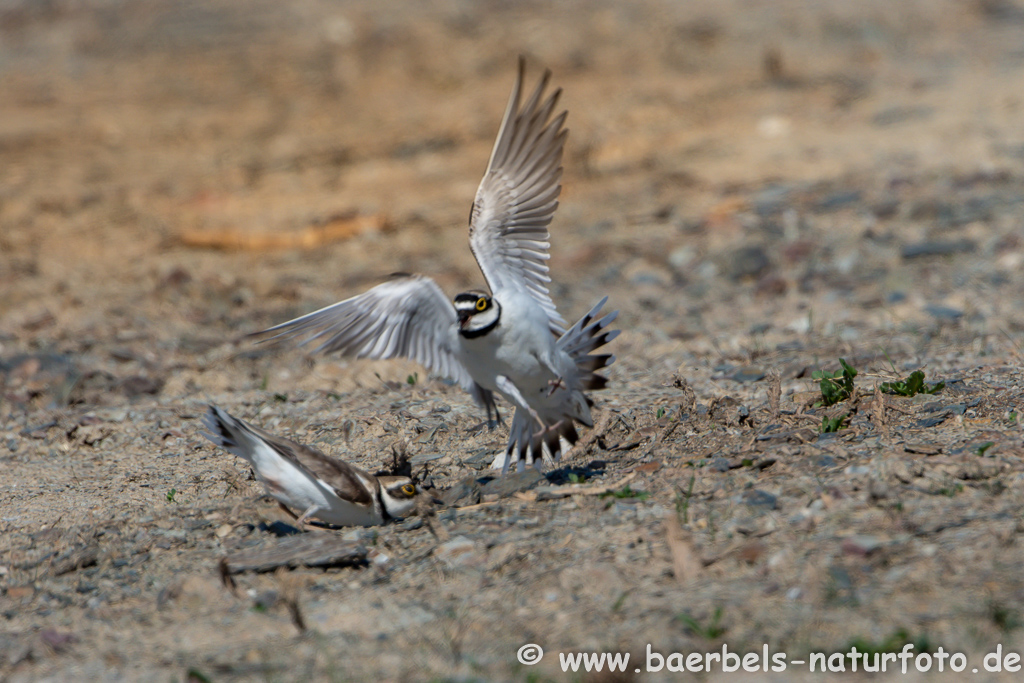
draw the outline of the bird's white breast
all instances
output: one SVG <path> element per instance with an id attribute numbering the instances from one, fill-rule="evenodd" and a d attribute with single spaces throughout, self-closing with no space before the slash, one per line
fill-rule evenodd
<path id="1" fill-rule="evenodd" d="M 504 291 L 494 296 L 501 308 L 500 323 L 490 333 L 475 339 L 461 338 L 464 363 L 476 382 L 486 388 L 496 392 L 496 377 L 501 374 L 510 379 L 532 403 L 531 395 L 549 387 L 549 381 L 557 378 L 545 365 L 550 366 L 564 377 L 575 376 L 575 368 L 570 358 L 556 347 L 555 339 L 550 330 L 546 314 L 528 294 Z"/>

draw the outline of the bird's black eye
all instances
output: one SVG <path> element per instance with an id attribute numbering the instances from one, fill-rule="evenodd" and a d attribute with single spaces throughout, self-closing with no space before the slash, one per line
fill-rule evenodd
<path id="1" fill-rule="evenodd" d="M 414 485 L 410 483 L 402 486 L 401 490 L 405 495 L 410 497 L 415 495 L 416 490 Z"/>
<path id="2" fill-rule="evenodd" d="M 476 307 L 477 311 L 482 311 L 486 309 L 488 304 L 486 298 L 482 297 L 476 301 Z"/>

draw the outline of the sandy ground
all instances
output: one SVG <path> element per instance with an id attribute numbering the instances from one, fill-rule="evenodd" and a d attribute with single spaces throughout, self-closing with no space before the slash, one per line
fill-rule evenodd
<path id="1" fill-rule="evenodd" d="M 527 2 L 325 3 L 12 0 L 0 3 L 0 661 L 1 680 L 391 680 L 679 680 L 687 674 L 646 671 L 646 652 L 784 652 L 790 661 L 850 650 L 961 652 L 972 670 L 997 646 L 1020 653 L 1024 611 L 1020 357 L 1024 200 L 1024 6 L 1011 0 L 869 2 Z M 361 291 L 397 270 L 430 274 L 451 294 L 483 284 L 466 244 L 466 217 L 512 82 L 517 54 L 526 55 L 530 81 L 550 67 L 570 114 L 562 203 L 551 229 L 553 298 L 571 320 L 606 293 L 620 313 L 611 385 L 597 396 L 598 428 L 545 479 L 488 482 L 485 467 L 507 434 L 478 429 L 483 417 L 467 396 L 409 362 L 351 362 L 256 346 L 242 336 Z M 224 555 L 279 542 L 267 526 L 286 519 L 239 461 L 198 436 L 198 419 L 209 401 L 264 427 L 378 472 L 405 452 L 418 480 L 452 505 L 372 531 L 323 531 L 362 541 L 378 558 L 369 566 L 239 574 L 234 594 L 221 584 L 217 565 Z M 631 652 L 626 674 L 562 672 L 557 652 Z M 858 368 L 855 396 L 827 409 L 811 373 L 838 369 L 840 357 Z M 945 387 L 933 395 L 894 396 L 875 389 L 918 370 Z M 745 673 L 745 680 L 821 680 L 794 663 L 784 672 Z M 530 642 L 548 653 L 536 666 L 518 663 L 516 650 Z M 846 416 L 842 430 L 821 434 L 822 420 Z"/>

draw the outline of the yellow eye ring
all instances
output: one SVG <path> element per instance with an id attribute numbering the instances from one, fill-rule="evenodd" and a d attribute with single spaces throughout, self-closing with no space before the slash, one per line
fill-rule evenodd
<path id="1" fill-rule="evenodd" d="M 477 300 L 476 305 L 476 311 L 484 311 L 487 307 L 487 300 L 482 297 Z"/>
<path id="2" fill-rule="evenodd" d="M 415 494 L 416 490 L 414 484 L 407 484 L 402 486 L 401 491 L 406 495 L 411 497 Z"/>

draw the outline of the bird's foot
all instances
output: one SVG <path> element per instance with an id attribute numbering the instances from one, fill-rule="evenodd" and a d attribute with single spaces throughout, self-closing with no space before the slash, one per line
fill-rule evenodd
<path id="1" fill-rule="evenodd" d="M 543 434 L 547 427 L 544 422 L 539 415 L 536 410 L 531 407 L 527 407 L 528 410 L 533 420 L 537 422 L 541 429 L 540 433 Z"/>
<path id="2" fill-rule="evenodd" d="M 547 397 L 551 397 L 558 388 L 569 390 L 563 378 L 559 377 L 548 381 L 549 387 L 547 394 Z"/>
<path id="3" fill-rule="evenodd" d="M 560 421 L 554 423 L 546 426 L 542 424 L 542 428 L 533 434 L 532 436 L 534 440 L 538 440 L 550 433 L 556 433 L 562 423 L 561 419 Z"/>
<path id="4" fill-rule="evenodd" d="M 314 525 L 307 521 L 309 517 L 319 510 L 319 506 L 314 506 L 306 510 L 301 516 L 297 515 L 289 508 L 279 501 L 278 506 L 294 520 L 293 526 L 300 531 L 310 531 L 324 528 L 319 525 Z"/>

